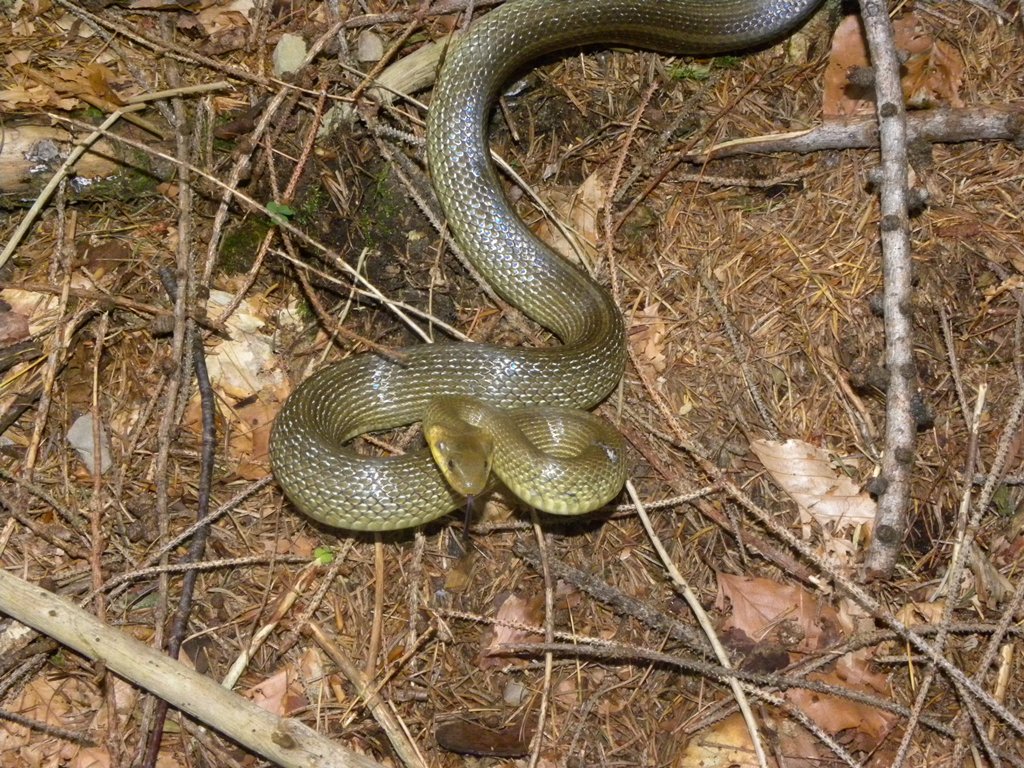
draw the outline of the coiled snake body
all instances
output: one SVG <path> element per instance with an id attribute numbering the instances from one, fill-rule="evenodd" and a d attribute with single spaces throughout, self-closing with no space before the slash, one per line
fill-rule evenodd
<path id="1" fill-rule="evenodd" d="M 416 526 L 457 509 L 463 498 L 447 484 L 427 450 L 390 458 L 366 458 L 343 445 L 357 435 L 418 422 L 436 396 L 474 397 L 501 409 L 535 406 L 594 407 L 617 385 L 623 370 L 626 344 L 623 317 L 607 291 L 582 271 L 562 259 L 536 238 L 510 209 L 488 155 L 486 129 L 493 102 L 510 79 L 537 58 L 564 49 L 597 44 L 625 45 L 668 52 L 706 54 L 742 50 L 776 39 L 805 19 L 821 0 L 512 0 L 484 17 L 450 51 L 434 91 L 427 125 L 428 153 L 432 180 L 454 236 L 468 258 L 498 294 L 559 337 L 562 346 L 535 349 L 499 347 L 485 344 L 431 344 L 402 349 L 403 364 L 364 353 L 318 371 L 291 394 L 275 421 L 270 445 L 274 474 L 290 500 L 307 515 L 328 525 L 349 529 L 379 531 Z M 625 471 L 611 466 L 621 445 L 604 445 L 611 473 Z M 578 480 L 585 488 L 595 480 L 592 469 Z M 558 503 L 550 511 L 587 511 Z M 543 509 L 544 488 L 530 501 Z"/>

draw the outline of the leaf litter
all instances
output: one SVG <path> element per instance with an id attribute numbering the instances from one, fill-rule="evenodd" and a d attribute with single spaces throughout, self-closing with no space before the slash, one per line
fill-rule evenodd
<path id="1" fill-rule="evenodd" d="M 630 341 L 641 372 L 728 479 L 745 486 L 838 569 L 852 577 L 869 537 L 872 501 L 867 492 L 885 402 L 850 373 L 878 368 L 882 332 L 868 300 L 879 287 L 875 208 L 865 189 L 871 152 L 721 161 L 697 172 L 697 180 L 669 173 L 620 225 L 616 241 Z M 1023 253 L 1019 236 L 1021 157 L 1009 146 L 934 147 L 916 175 L 935 188 L 930 209 L 916 221 L 921 385 L 940 413 L 939 427 L 920 439 L 914 526 L 903 552 L 904 569 L 884 590 L 893 614 L 919 626 L 935 625 L 941 602 L 928 587 L 946 565 L 969 442 L 936 318 L 941 307 L 954 322 L 953 343 L 969 398 L 983 382 L 991 386 L 980 446 L 987 465 L 1014 391 L 1014 325 Z M 442 766 L 460 764 L 430 741 L 438 721 L 454 716 L 490 723 L 530 722 L 543 683 L 535 664 L 487 654 L 505 642 L 536 642 L 535 631 L 499 630 L 488 636 L 467 615 L 536 627 L 544 623 L 541 579 L 510 555 L 511 542 L 525 533 L 501 522 L 472 542 L 480 552 L 458 593 L 445 587 L 457 559 L 457 532 L 432 527 L 419 554 L 406 539 L 386 544 L 387 575 L 380 583 L 372 543 L 357 540 L 346 551 L 342 580 L 316 611 L 355 658 L 370 651 L 373 623 L 381 624 L 380 689 Z M 637 84 L 668 73 L 660 59 L 616 52 L 558 62 L 509 102 L 507 117 L 518 129 L 518 143 L 498 124 L 496 146 L 515 158 L 554 210 L 578 235 L 585 262 L 601 271 L 602 209 L 621 192 L 607 186 L 623 129 L 639 108 Z M 556 664 L 541 764 L 751 764 L 746 731 L 734 716 L 692 731 L 702 706 L 727 699 L 711 681 L 650 665 L 562 659 Z M 841 647 L 874 623 L 821 584 L 796 583 L 684 504 L 656 518 L 680 568 L 714 611 L 738 662 L 789 665 Z M 843 26 L 828 61 L 783 65 L 772 50 L 713 68 L 699 81 L 666 81 L 640 126 L 630 164 L 654 176 L 673 149 L 691 140 L 677 115 L 697 115 L 720 136 L 754 136 L 872 107 L 853 95 L 849 73 L 863 64 L 854 34 Z M 209 337 L 207 349 L 217 366 L 223 448 L 215 495 L 225 501 L 243 482 L 266 477 L 266 429 L 286 389 L 280 359 L 302 373 L 322 358 L 327 337 L 281 329 L 279 310 L 298 315 L 290 274 L 278 263 L 248 294 L 229 339 Z M 287 556 L 310 557 L 318 543 L 338 544 L 331 534 L 308 525 L 269 489 L 248 502 L 214 537 L 218 555 L 268 555 L 250 566 L 205 572 L 194 622 L 215 637 L 212 675 L 222 674 L 246 642 L 247 623 L 295 572 Z M 115 314 L 116 337 L 101 375 L 121 495 L 103 526 L 131 558 L 112 548 L 102 566 L 109 575 L 129 569 L 156 543 L 142 522 L 151 499 L 155 431 L 147 404 L 163 386 L 165 343 L 145 333 L 131 315 Z M 991 16 L 966 5 L 960 30 L 921 10 L 898 21 L 898 35 L 910 53 L 904 87 L 916 107 L 1013 101 L 1020 82 L 1019 42 Z M 55 9 L 14 4 L 6 63 L 17 75 L 0 90 L 7 109 L 77 109 L 87 97 L 115 104 L 137 90 L 124 64 L 103 48 L 86 24 L 43 26 Z M 665 614 L 689 622 L 632 518 L 617 516 L 554 531 L 552 553 Z M 131 256 L 99 287 L 159 304 L 163 296 L 150 271 L 177 245 L 161 228 L 176 214 L 170 197 L 130 212 L 131 201 L 81 210 L 74 238 L 129 243 Z M 1006 486 L 1003 517 L 985 516 L 957 621 L 994 621 L 1008 600 L 1022 543 L 1016 489 Z M 80 717 L 108 706 L 87 662 L 66 655 L 76 674 L 68 676 L 53 662 L 3 705 L 41 723 L 82 730 L 102 745 L 105 725 Z M 631 369 L 624 388 L 625 420 L 661 465 L 633 454 L 640 493 L 653 501 L 706 483 L 707 478 L 663 437 L 670 431 Z M 282 714 L 347 692 L 342 682 L 320 689 L 323 667 L 301 643 L 254 657 L 241 685 Z M 853 752 L 882 765 L 904 720 L 854 701 L 791 689 L 786 699 Z M 918 662 L 892 663 L 906 649 L 890 641 L 842 655 L 812 676 L 835 687 L 910 703 Z M 554 619 L 562 632 L 661 648 L 665 637 L 565 584 Z M 170 11 L 208 56 L 248 55 L 250 5 L 226 2 Z M 52 575 L 70 595 L 82 588 L 83 564 L 43 537 L 14 525 L 0 550 L 5 564 L 35 578 Z M 20 765 L 109 765 L 105 746 L 82 747 L 3 723 L 0 754 Z M 509 344 L 525 340 L 520 330 L 499 325 L 500 310 L 482 317 L 480 291 L 455 267 L 442 267 L 457 326 Z M 52 385 L 58 404 L 51 432 L 87 411 L 91 379 L 87 333 Z M 194 498 L 196 420 L 190 411 L 172 461 L 170 529 L 186 528 Z M 355 133 L 333 152 L 343 170 L 324 173 L 337 211 L 366 191 L 359 171 L 380 151 Z M 74 310 L 48 293 L 26 298 L 6 288 L 1 296 L 20 307 L 12 335 L 30 333 L 52 345 L 55 323 Z M 387 288 L 431 307 L 435 251 L 416 264 L 410 239 L 387 257 L 402 265 Z M 69 505 L 89 494 L 93 479 L 61 470 L 77 461 L 60 441 L 49 442 L 36 472 Z M 773 709 L 763 711 L 789 765 L 821 764 L 831 753 Z M 48 280 L 58 231 L 47 219 L 18 254 L 17 275 L 27 283 Z M 398 347 L 409 340 L 369 303 L 359 302 L 345 322 Z M 148 626 L 155 617 L 147 582 L 111 606 L 111 620 Z M 765 178 L 794 168 L 808 172 L 799 190 L 716 184 L 712 177 Z M 950 743 L 923 730 L 914 737 L 918 765 L 935 765 Z M 319 11 L 298 9 L 265 39 L 267 56 L 279 34 L 324 22 Z M 40 355 L 8 376 L 4 404 L 41 375 Z M 379 742 L 376 726 L 367 721 L 333 735 L 362 748 Z M 782 442 L 760 439 L 770 430 L 748 396 L 752 388 L 763 394 Z M 985 635 L 950 640 L 968 672 Z M 69 58 L 57 65 L 40 57 L 27 38 L 68 47 Z M 741 340 L 737 346 L 701 280 L 709 275 Z M 955 695 L 929 702 L 930 714 L 951 723 L 959 709 Z M 176 735 L 166 739 L 158 764 L 172 766 L 187 751 Z M 33 426 L 21 420 L 12 430 L 15 446 L 29 445 Z M 138 50 L 131 63 L 154 72 L 157 58 Z M 450 16 L 428 24 L 426 38 L 457 24 Z M 709 498 L 740 521 L 740 510 L 719 493 Z M 216 104 L 247 103 L 241 87 Z M 32 508 L 48 524 L 60 524 L 52 509 Z M 385 50 L 400 28 L 382 25 Z M 224 279 L 217 287 L 232 293 L 241 284 Z M 418 648 L 409 635 L 438 638 Z M 264 63 L 252 56 L 245 66 L 260 73 Z"/>

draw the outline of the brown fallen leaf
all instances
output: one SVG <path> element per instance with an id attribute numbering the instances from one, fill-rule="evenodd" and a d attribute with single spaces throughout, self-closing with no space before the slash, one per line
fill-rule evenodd
<path id="1" fill-rule="evenodd" d="M 716 574 L 718 583 L 717 610 L 729 612 L 721 630 L 738 629 L 759 643 L 770 638 L 800 653 L 810 653 L 833 645 L 842 634 L 836 611 L 799 586 L 781 584 L 768 579 L 738 576 L 720 572 Z M 786 631 L 787 637 L 777 638 L 778 632 Z"/>
<path id="2" fill-rule="evenodd" d="M 548 218 L 544 217 L 536 227 L 536 233 L 556 251 L 571 261 L 577 261 L 581 251 L 589 260 L 596 256 L 600 227 L 600 213 L 608 203 L 609 192 L 607 183 L 601 171 L 596 171 L 587 177 L 574 193 L 556 196 L 552 201 L 552 207 L 556 216 L 566 223 L 574 242 L 569 242 L 561 230 L 553 225 Z"/>
<path id="3" fill-rule="evenodd" d="M 709 729 L 690 739 L 683 751 L 679 753 L 672 764 L 673 768 L 752 768 L 757 765 L 750 736 L 741 715 L 737 713 L 723 719 Z M 776 738 L 776 748 L 767 755 L 768 765 L 774 767 L 780 765 L 775 758 L 775 754 L 783 756 L 785 768 L 819 768 L 823 765 L 828 765 L 832 756 L 815 737 L 806 730 L 788 718 L 773 718 L 767 724 Z"/>
<path id="4" fill-rule="evenodd" d="M 439 726 L 435 735 L 438 745 L 449 752 L 479 756 L 516 758 L 529 754 L 531 743 L 536 730 L 536 716 L 524 715 L 511 722 L 498 727 L 492 727 L 467 718 Z"/>
<path id="5" fill-rule="evenodd" d="M 243 694 L 260 707 L 268 711 L 281 716 L 287 716 L 307 706 L 309 702 L 303 691 L 292 664 L 288 664 L 259 683 L 246 690 Z"/>
<path id="6" fill-rule="evenodd" d="M 481 668 L 499 668 L 519 664 L 526 664 L 526 660 L 516 659 L 505 655 L 491 656 L 492 653 L 502 653 L 502 646 L 507 645 L 541 642 L 543 635 L 519 627 L 525 626 L 539 626 L 543 619 L 543 595 L 538 595 L 529 599 L 513 594 L 508 594 L 498 607 L 495 623 L 483 634 L 481 651 L 478 656 L 478 663 Z"/>
<path id="7" fill-rule="evenodd" d="M 0 346 L 6 347 L 27 339 L 30 335 L 28 317 L 18 312 L 0 310 Z"/>
<path id="8" fill-rule="evenodd" d="M 723 624 L 722 630 L 738 629 L 762 643 L 771 643 L 788 626 L 804 636 L 790 647 L 792 652 L 807 653 L 825 649 L 841 641 L 846 635 L 836 610 L 799 586 L 778 584 L 767 579 L 742 577 L 718 573 L 719 593 L 715 606 L 722 611 L 731 606 L 731 611 Z M 789 700 L 823 729 L 833 735 L 843 732 L 845 741 L 868 752 L 882 743 L 896 721 L 895 716 L 881 710 L 842 698 L 801 689 L 792 689 L 785 694 Z M 808 678 L 836 687 L 884 697 L 888 695 L 888 678 L 870 667 L 875 649 L 867 649 L 839 657 L 830 670 L 816 673 Z"/>
<path id="9" fill-rule="evenodd" d="M 964 104 L 959 94 L 965 66 L 960 53 L 952 46 L 927 34 L 916 16 L 911 13 L 897 18 L 893 23 L 896 48 L 907 56 L 901 75 L 901 84 L 909 107 L 926 108 L 942 104 L 961 108 Z M 848 16 L 840 24 L 833 36 L 829 62 L 824 76 L 823 113 L 826 117 L 859 114 L 873 114 L 875 110 L 873 85 L 868 77 L 861 83 L 857 72 L 866 72 L 870 65 L 863 29 L 858 16 Z"/>
<path id="10" fill-rule="evenodd" d="M 801 511 L 834 533 L 850 526 L 873 524 L 877 506 L 874 500 L 852 480 L 834 469 L 826 452 L 808 443 L 797 440 L 788 440 L 783 443 L 767 440 L 753 440 L 751 448 L 779 486 L 797 503 Z"/>
<path id="11" fill-rule="evenodd" d="M 846 744 L 857 750 L 871 751 L 881 744 L 898 719 L 896 715 L 862 703 L 803 689 L 792 689 L 786 692 L 786 698 L 830 735 L 843 733 Z M 885 676 L 871 671 L 865 655 L 860 654 L 848 654 L 837 661 L 836 667 L 833 671 L 808 675 L 808 679 L 849 690 L 883 696 L 888 693 Z"/>
<path id="12" fill-rule="evenodd" d="M 656 376 L 663 374 L 668 366 L 667 350 L 669 326 L 663 318 L 667 314 L 660 302 L 654 301 L 649 303 L 633 316 L 629 336 L 629 343 L 635 354 L 639 364 L 647 368 Z"/>

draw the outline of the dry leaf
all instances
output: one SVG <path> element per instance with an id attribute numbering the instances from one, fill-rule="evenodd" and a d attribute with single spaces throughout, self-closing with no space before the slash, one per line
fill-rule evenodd
<path id="1" fill-rule="evenodd" d="M 751 448 L 779 486 L 797 503 L 801 510 L 812 517 L 823 527 L 832 522 L 836 532 L 847 526 L 874 524 L 876 503 L 849 478 L 836 472 L 832 467 L 827 453 L 805 442 L 791 439 L 782 444 L 776 441 L 756 440 L 751 442 Z"/>
<path id="2" fill-rule="evenodd" d="M 784 622 L 790 625 L 788 634 L 792 635 L 793 624 L 801 638 L 794 644 L 786 637 L 781 644 L 791 646 L 794 651 L 813 652 L 834 644 L 841 634 L 839 619 L 832 607 L 822 603 L 813 595 L 796 585 L 786 585 L 762 578 L 746 577 L 717 572 L 718 592 L 716 599 L 716 609 L 729 613 L 721 629 L 739 629 L 756 642 L 764 641 L 769 634 L 783 629 Z"/>
<path id="3" fill-rule="evenodd" d="M 204 32 L 211 38 L 229 33 L 241 28 L 249 28 L 248 17 L 254 6 L 253 0 L 229 0 L 222 3 L 210 4 L 203 8 L 196 16 Z"/>
<path id="4" fill-rule="evenodd" d="M 712 728 L 691 738 L 673 764 L 674 768 L 754 768 L 758 765 L 746 725 L 741 715 L 737 713 L 715 723 Z"/>
<path id="5" fill-rule="evenodd" d="M 857 750 L 870 751 L 876 748 L 885 738 L 897 720 L 896 715 L 861 703 L 804 689 L 792 689 L 786 692 L 786 698 L 827 732 L 833 735 L 842 732 Z M 832 672 L 808 674 L 808 679 L 859 692 L 885 696 L 888 692 L 885 676 L 871 671 L 864 655 L 859 654 L 848 654 L 837 661 L 836 667 Z"/>
<path id="6" fill-rule="evenodd" d="M 665 313 L 660 302 L 654 301 L 648 303 L 643 310 L 633 316 L 629 334 L 629 342 L 640 364 L 649 368 L 656 376 L 664 373 L 668 366 L 667 350 L 669 325 L 663 318 Z"/>
<path id="7" fill-rule="evenodd" d="M 553 205 L 555 215 L 567 224 L 569 232 L 575 243 L 570 243 L 559 229 L 551 224 L 547 218 L 542 219 L 540 224 L 536 228 L 536 233 L 556 251 L 571 261 L 577 262 L 581 252 L 588 258 L 596 257 L 600 228 L 600 213 L 608 202 L 608 187 L 600 171 L 595 171 L 583 181 L 575 193 L 570 196 L 564 196 Z"/>
<path id="8" fill-rule="evenodd" d="M 976 543 L 972 542 L 968 554 L 968 564 L 974 578 L 974 588 L 977 594 L 977 599 L 986 609 L 993 610 L 1011 600 L 1015 592 L 1015 586 L 995 565 L 989 557 Z"/>
<path id="9" fill-rule="evenodd" d="M 710 729 L 690 739 L 683 752 L 679 754 L 673 764 L 674 768 L 745 768 L 757 765 L 748 731 L 741 715 L 736 713 L 718 722 Z M 773 718 L 769 725 L 777 740 L 775 752 L 785 758 L 785 768 L 818 768 L 829 763 L 832 756 L 814 736 L 789 718 Z M 769 766 L 776 767 L 778 763 L 771 752 L 767 755 Z"/>
<path id="10" fill-rule="evenodd" d="M 59 318 L 59 311 L 60 297 L 51 293 L 45 293 L 12 288 L 5 288 L 0 294 L 0 298 L 9 305 L 10 311 L 28 319 L 28 332 L 32 335 L 39 335 L 53 328 Z"/>
<path id="11" fill-rule="evenodd" d="M 241 478 L 254 480 L 266 477 L 269 468 L 268 453 L 270 428 L 287 388 L 287 383 L 273 352 L 273 337 L 264 331 L 265 323 L 258 315 L 253 303 L 246 299 L 224 323 L 230 338 L 218 342 L 207 351 L 207 365 L 211 384 L 217 394 L 218 415 L 225 423 L 225 429 L 228 434 L 229 457 L 237 462 L 234 470 Z M 207 310 L 212 317 L 219 317 L 233 296 L 225 291 L 212 291 Z M 185 422 L 195 432 L 201 432 L 200 403 L 198 393 L 190 402 Z M 233 401 L 243 405 L 234 406 Z"/>
<path id="12" fill-rule="evenodd" d="M 0 346 L 9 346 L 25 340 L 29 337 L 29 321 L 26 316 L 17 312 L 0 310 Z"/>
<path id="13" fill-rule="evenodd" d="M 322 655 L 316 647 L 310 645 L 303 653 L 298 662 L 299 678 L 306 686 L 306 698 L 312 702 L 328 701 L 331 695 L 325 684 L 326 680 Z"/>
<path id="14" fill-rule="evenodd" d="M 915 14 L 907 14 L 893 21 L 896 48 L 907 55 L 901 79 L 904 96 L 910 107 L 923 108 L 939 105 L 963 107 L 964 103 L 959 94 L 965 66 L 962 57 L 953 46 L 925 34 Z M 833 37 L 829 61 L 826 71 L 823 98 L 823 113 L 826 117 L 859 114 L 873 114 L 875 110 L 873 85 L 857 85 L 851 81 L 851 73 L 868 68 L 870 64 L 862 26 L 858 16 L 848 16 L 840 24 Z"/>
<path id="15" fill-rule="evenodd" d="M 896 619 L 906 626 L 912 626 L 920 624 L 937 624 L 940 620 L 945 607 L 945 602 L 941 600 L 927 603 L 915 602 L 910 602 L 902 606 L 895 615 Z"/>
<path id="16" fill-rule="evenodd" d="M 257 480 L 267 476 L 269 469 L 269 441 L 272 424 L 279 409 L 278 403 L 271 404 L 258 399 L 246 405 L 232 410 L 235 423 L 229 439 L 229 454 L 240 462 L 235 468 L 235 473 L 240 477 L 247 480 Z"/>
<path id="17" fill-rule="evenodd" d="M 102 734 L 106 733 L 110 710 L 104 697 L 86 677 L 59 673 L 51 679 L 44 675 L 37 676 L 22 691 L 5 703 L 6 707 L 33 721 L 84 734 L 92 738 L 99 746 L 87 747 L 44 735 L 9 721 L 0 720 L 0 768 L 23 768 L 27 766 L 67 766 L 71 768 L 106 766 L 111 764 L 109 752 L 103 744 Z M 129 720 L 137 715 L 139 692 L 124 680 L 112 679 L 114 703 L 119 732 L 123 732 Z M 167 747 L 158 755 L 157 768 L 180 768 L 181 764 L 173 754 L 173 747 Z"/>
<path id="18" fill-rule="evenodd" d="M 529 754 L 530 745 L 536 730 L 536 717 L 527 713 L 512 722 L 493 727 L 472 720 L 467 717 L 439 726 L 435 734 L 436 741 L 442 749 L 459 754 L 494 757 L 521 757 Z"/>
<path id="19" fill-rule="evenodd" d="M 718 610 L 725 610 L 727 598 L 732 609 L 722 629 L 739 629 L 758 642 L 775 636 L 787 622 L 803 632 L 803 639 L 792 649 L 803 652 L 813 652 L 833 645 L 845 637 L 839 617 L 834 609 L 798 586 L 783 585 L 762 578 L 750 578 L 718 573 L 719 593 L 715 603 Z M 787 698 L 830 734 L 847 731 L 846 737 L 857 744 L 859 749 L 872 750 L 880 744 L 894 724 L 895 717 L 872 707 L 847 700 L 801 689 L 787 691 Z M 888 691 L 886 677 L 871 670 L 869 661 L 874 650 L 868 649 L 839 657 L 831 671 L 814 674 L 810 678 L 836 687 L 885 696 Z"/>
<path id="20" fill-rule="evenodd" d="M 292 713 L 308 706 L 309 702 L 303 692 L 294 670 L 291 665 L 287 665 L 261 682 L 245 691 L 244 695 L 266 711 L 282 716 L 288 716 Z"/>
<path id="21" fill-rule="evenodd" d="M 117 78 L 109 68 L 94 62 L 84 65 L 72 64 L 49 74 L 54 86 L 62 95 L 80 97 L 95 97 L 119 106 L 123 104 L 121 98 L 114 90 L 111 85 Z"/>
<path id="22" fill-rule="evenodd" d="M 490 657 L 490 653 L 503 653 L 502 645 L 520 644 L 542 641 L 543 635 L 518 627 L 541 625 L 543 618 L 543 599 L 541 595 L 531 599 L 527 599 L 511 593 L 503 600 L 498 609 L 494 624 L 484 633 L 481 650 L 477 660 L 481 668 L 498 668 L 528 662 L 504 655 Z"/>
<path id="23" fill-rule="evenodd" d="M 246 400 L 263 391 L 272 389 L 281 383 L 279 375 L 275 376 L 272 336 L 263 332 L 264 321 L 257 316 L 253 307 L 248 301 L 243 301 L 236 310 L 225 322 L 230 338 L 220 343 L 209 352 L 207 358 L 211 383 L 228 397 L 237 400 Z M 211 291 L 208 307 L 210 314 L 214 316 L 220 315 L 233 297 L 227 291 Z"/>
<path id="24" fill-rule="evenodd" d="M 933 211 L 942 224 L 934 230 L 936 237 L 963 247 L 964 251 L 972 256 L 978 255 L 996 263 L 1012 267 L 1017 273 L 1024 273 L 1024 247 L 1019 236 L 1019 227 L 1015 227 L 1012 223 L 1005 225 L 994 219 L 986 220 L 978 216 L 977 211 L 934 207 Z"/>
<path id="25" fill-rule="evenodd" d="M 4 54 L 4 58 L 5 64 L 9 67 L 13 67 L 24 64 L 31 60 L 32 54 L 31 50 L 27 48 L 11 49 Z"/>

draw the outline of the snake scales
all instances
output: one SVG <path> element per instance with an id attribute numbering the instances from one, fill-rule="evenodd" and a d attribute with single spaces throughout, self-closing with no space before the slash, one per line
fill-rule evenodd
<path id="1" fill-rule="evenodd" d="M 598 44 L 623 45 L 676 53 L 711 54 L 754 47 L 781 36 L 805 19 L 821 0 L 512 0 L 478 21 L 449 53 L 434 91 L 427 124 L 428 155 L 433 183 L 454 236 L 468 258 L 499 295 L 560 338 L 562 346 L 534 349 L 501 347 L 484 344 L 427 344 L 402 350 L 403 365 L 369 354 L 354 356 L 316 372 L 291 394 L 275 421 L 270 445 L 274 475 L 291 501 L 309 517 L 339 528 L 378 531 L 416 526 L 450 512 L 462 503 L 462 496 L 448 485 L 427 450 L 384 459 L 361 456 L 344 444 L 357 435 L 418 422 L 436 396 L 473 397 L 500 409 L 534 406 L 594 407 L 619 383 L 625 360 L 625 329 L 620 311 L 604 288 L 540 242 L 510 209 L 488 155 L 486 125 L 499 90 L 535 59 L 560 50 Z M 602 436 L 607 472 L 625 472 L 613 462 L 622 445 Z M 596 470 L 592 467 L 577 480 L 586 498 Z M 546 488 L 527 501 L 543 508 Z M 541 443 L 556 427 L 533 430 Z M 513 419 L 530 430 L 527 417 Z M 578 512 L 575 507 L 550 511 Z"/>

